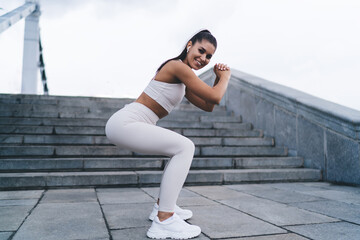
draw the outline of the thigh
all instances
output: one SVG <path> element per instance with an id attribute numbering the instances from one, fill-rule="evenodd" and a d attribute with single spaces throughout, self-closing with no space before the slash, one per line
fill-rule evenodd
<path id="1" fill-rule="evenodd" d="M 121 136 L 118 140 L 116 144 L 120 146 L 128 149 L 132 151 L 141 153 L 146 154 L 163 155 L 171 157 L 179 152 L 183 148 L 193 144 L 189 139 L 177 133 L 167 129 L 154 125 L 141 122 L 136 122 L 127 124 L 121 127 Z"/>

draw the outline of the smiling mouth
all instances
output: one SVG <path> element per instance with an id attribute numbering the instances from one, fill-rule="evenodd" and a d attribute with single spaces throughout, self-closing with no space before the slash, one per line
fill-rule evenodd
<path id="1" fill-rule="evenodd" d="M 199 64 L 197 65 L 202 66 L 202 62 L 201 64 L 198 60 L 194 60 Z"/>

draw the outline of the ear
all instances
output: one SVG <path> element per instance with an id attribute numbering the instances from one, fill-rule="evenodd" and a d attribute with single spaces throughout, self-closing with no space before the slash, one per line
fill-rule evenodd
<path id="1" fill-rule="evenodd" d="M 188 48 L 192 46 L 192 41 L 189 41 L 187 44 L 186 48 Z"/>

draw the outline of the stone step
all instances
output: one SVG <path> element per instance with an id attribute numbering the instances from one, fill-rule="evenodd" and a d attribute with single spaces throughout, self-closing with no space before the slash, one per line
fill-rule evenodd
<path id="1" fill-rule="evenodd" d="M 165 119 L 170 116 L 178 118 L 185 118 L 193 115 L 196 116 L 200 117 L 203 116 L 234 116 L 232 112 L 229 112 L 225 110 L 221 109 L 215 110 L 212 112 L 207 112 L 197 109 L 193 109 L 195 110 L 179 111 L 172 111 L 168 116 L 163 119 Z"/>
<path id="2" fill-rule="evenodd" d="M 179 116 L 175 114 L 172 114 L 175 112 L 170 112 L 172 113 L 160 120 L 159 119 L 159 123 L 163 121 L 169 121 L 188 122 L 205 122 L 203 123 L 210 122 L 225 122 L 232 123 L 230 122 L 239 123 L 243 122 L 241 116 L 226 115 L 229 113 L 225 113 L 224 115 L 212 116 L 214 115 L 205 116 L 199 115 L 201 116 L 193 115 Z"/>
<path id="3" fill-rule="evenodd" d="M 105 136 L 105 127 L 63 127 L 41 126 L 2 126 L 0 129 L 0 134 L 9 137 L 10 135 L 14 136 L 27 134 L 50 135 L 54 134 L 59 135 L 77 135 L 100 136 Z M 260 130 L 250 130 L 228 129 L 169 129 L 171 130 L 188 137 L 263 137 L 263 132 Z"/>
<path id="4" fill-rule="evenodd" d="M 207 146 L 203 146 L 205 147 L 201 147 L 201 156 L 253 156 L 251 157 L 260 156 L 287 156 L 288 152 L 287 148 L 275 147 L 227 147 L 229 146 L 221 147 L 213 146 L 209 147 Z"/>
<path id="5" fill-rule="evenodd" d="M 99 156 L 108 157 L 120 157 L 143 156 L 152 156 L 131 152 L 131 151 L 114 146 L 88 146 L 80 145 L 76 146 L 72 145 L 24 145 L 20 146 L 12 145 L 2 145 L 0 148 L 0 155 L 2 158 L 7 157 L 21 157 L 25 156 L 30 157 L 40 156 L 45 157 L 101 157 Z M 227 146 L 223 147 L 213 146 L 196 146 L 194 156 L 201 156 L 205 157 L 220 156 L 243 157 L 248 156 L 287 156 L 287 148 L 279 148 L 263 146 L 246 147 L 234 146 Z"/>
<path id="6" fill-rule="evenodd" d="M 90 112 L 86 113 L 76 112 L 59 112 L 57 116 L 60 118 L 70 118 L 81 119 L 85 118 L 98 119 L 106 119 L 110 118 L 111 115 L 117 111 L 112 111 L 110 112 Z M 228 113 L 223 111 L 216 111 L 209 113 L 204 112 L 204 113 L 201 112 L 197 110 L 193 111 L 177 111 L 171 112 L 171 116 L 175 118 L 185 118 L 189 116 L 193 116 L 198 117 L 204 115 L 225 116 L 223 115 L 231 116 L 232 113 Z M 46 113 L 36 113 L 38 114 L 42 117 L 46 117 Z M 25 116 L 28 117 L 36 117 L 37 115 L 29 113 L 30 116 Z M 51 115 L 51 112 L 49 117 L 54 117 L 52 113 Z"/>
<path id="7" fill-rule="evenodd" d="M 30 104 L 47 105 L 56 104 L 60 106 L 108 106 L 115 107 L 129 103 L 134 101 L 134 99 L 126 98 L 110 98 L 88 97 L 83 97 L 61 96 L 55 96 L 51 95 L 51 96 L 38 95 L 16 94 L 0 94 L 0 104 Z"/>
<path id="8" fill-rule="evenodd" d="M 33 158 L 29 159 L 25 158 L 15 159 L 0 159 L 0 172 L 14 172 L 49 171 L 53 172 L 62 171 L 86 171 L 123 170 L 163 170 L 168 158 L 139 158 L 133 157 L 135 158 Z M 240 169 L 244 168 L 248 169 L 267 168 L 299 168 L 303 166 L 303 159 L 298 157 L 283 157 L 261 158 L 227 158 L 206 157 L 202 158 L 194 158 L 190 169 L 225 169 L 236 168 Z"/>
<path id="9" fill-rule="evenodd" d="M 234 158 L 234 164 L 235 168 L 255 169 L 280 168 L 294 168 L 303 167 L 304 161 L 305 160 L 301 157 L 243 157 L 239 158 Z"/>
<path id="10" fill-rule="evenodd" d="M 180 133 L 185 136 L 189 136 L 187 137 L 193 136 L 212 137 L 216 136 L 225 137 L 262 137 L 263 135 L 263 131 L 261 130 L 254 130 L 250 129 L 246 130 L 236 129 L 183 129 Z M 175 130 L 177 129 L 172 129 Z"/>
<path id="11" fill-rule="evenodd" d="M 57 118 L 13 118 L 9 117 L 11 118 L 0 118 L 0 128 L 3 127 L 8 127 L 7 125 L 31 126 L 105 126 L 107 119 L 74 119 L 68 118 L 70 119 L 61 118 L 63 119 Z"/>
<path id="12" fill-rule="evenodd" d="M 248 123 L 212 123 L 174 122 L 163 122 L 158 125 L 173 130 L 179 129 L 183 130 L 183 134 L 187 136 L 237 136 L 241 137 L 244 133 L 241 131 L 249 131 L 253 129 L 252 124 Z M 7 125 L 0 125 L 0 134 L 49 134 L 84 135 L 105 135 L 105 126 L 39 126 L 35 126 L 29 125 L 25 126 Z M 219 129 L 220 131 L 212 133 L 213 129 Z M 240 132 L 242 132 L 241 135 L 236 135 Z M 195 130 L 192 132 L 190 131 Z M 205 131 L 198 131 L 203 130 Z M 227 130 L 229 131 L 222 131 Z M 213 134 L 218 133 L 215 135 Z"/>
<path id="13" fill-rule="evenodd" d="M 21 173 L 0 173 L 0 189 L 18 189 L 68 187 L 108 186 L 120 187 L 141 186 L 158 186 L 161 180 L 162 175 L 162 171 L 108 171 L 104 172 L 43 172 Z M 321 181 L 321 171 L 313 169 L 224 169 L 222 170 L 190 170 L 189 174 L 186 180 L 186 185 L 223 184 L 233 184 L 255 182 L 278 182 L 301 181 Z"/>
<path id="14" fill-rule="evenodd" d="M 73 124 L 73 121 L 67 121 L 63 122 L 57 118 L 53 123 L 62 123 L 62 125 L 51 124 L 52 121 L 48 121 L 46 125 L 43 121 L 36 120 L 32 122 L 31 117 L 27 123 L 23 125 L 12 124 L 4 125 L 0 125 L 0 133 L 23 133 L 42 133 L 41 128 L 45 129 L 49 129 L 49 127 L 55 126 L 54 129 L 55 133 L 62 134 L 104 134 L 104 128 L 107 120 L 97 119 L 88 119 L 89 126 L 83 126 L 84 123 L 76 123 L 80 125 Z M 161 127 L 173 129 L 177 129 L 181 128 L 192 129 L 196 128 L 199 129 L 209 129 L 213 128 L 218 129 L 227 129 L 248 130 L 252 130 L 252 125 L 249 123 L 218 122 L 196 122 L 164 121 L 160 121 L 157 125 Z M 30 125 L 30 123 L 34 123 L 36 125 Z M 46 130 L 47 133 L 50 130 Z"/>
<path id="15" fill-rule="evenodd" d="M 200 116 L 200 122 L 228 122 L 241 123 L 242 121 L 242 120 L 241 116 Z"/>
<path id="16" fill-rule="evenodd" d="M 158 126 L 166 128 L 197 128 L 204 129 L 211 128 L 213 127 L 213 123 L 209 122 L 204 123 L 198 122 L 189 122 L 171 121 L 162 121 L 157 124 Z"/>
<path id="17" fill-rule="evenodd" d="M 12 95 L 0 94 L 0 105 L 9 105 L 13 104 L 20 105 L 55 105 L 59 107 L 65 106 L 68 107 L 90 107 L 94 109 L 105 108 L 111 108 L 118 109 L 125 105 L 131 103 L 136 99 L 122 98 L 110 98 L 88 97 L 82 97 L 60 96 L 52 96 L 30 95 Z M 188 103 L 188 101 L 182 101 L 179 105 L 174 108 L 174 110 L 193 110 L 198 108 L 193 105 Z M 226 109 L 222 106 L 215 106 L 214 111 Z"/>
<path id="18" fill-rule="evenodd" d="M 46 105 L 23 105 L 11 104 L 9 105 L 0 105 L 0 117 L 47 117 L 51 118 L 58 117 L 65 117 L 69 116 L 71 117 L 78 118 L 78 116 L 84 116 L 84 118 L 104 118 L 104 115 L 108 117 L 118 110 L 118 108 L 102 108 L 98 109 L 89 107 L 72 107 L 68 106 Z"/>
<path id="19" fill-rule="evenodd" d="M 76 111 L 83 112 L 88 112 L 90 108 L 86 107 L 66 106 L 59 106 L 56 104 L 49 105 L 41 104 L 43 105 L 35 104 L 0 104 L 0 112 L 4 113 L 5 112 L 15 113 L 18 114 L 28 112 L 68 112 L 66 111 L 72 112 Z"/>
<path id="20" fill-rule="evenodd" d="M 51 145 L 55 144 L 64 145 L 112 145 L 105 136 L 101 136 L 65 135 L 19 135 L 0 134 L 0 144 L 30 144 Z M 206 137 L 188 137 L 193 141 L 195 145 L 200 146 L 212 146 L 216 145 L 233 146 L 274 146 L 274 140 L 271 138 L 242 138 L 236 137 L 232 138 L 226 137 L 228 138 L 214 137 L 210 138 Z"/>
<path id="21" fill-rule="evenodd" d="M 252 124 L 248 123 L 237 123 L 229 122 L 231 123 L 221 122 L 187 122 L 171 121 L 168 121 L 164 122 L 159 122 L 158 126 L 159 126 L 172 129 L 179 128 L 194 129 L 192 128 L 203 129 L 210 129 L 214 128 L 215 129 L 228 129 L 247 130 L 251 130 L 252 128 Z"/>
<path id="22" fill-rule="evenodd" d="M 24 118 L 8 117 L 0 118 L 0 122 L 0 127 L 8 127 L 6 126 L 1 126 L 2 125 L 25 125 L 42 126 L 105 126 L 107 119 L 84 119 L 60 118 Z M 215 123 L 213 122 L 222 123 L 241 123 L 241 117 L 237 116 L 216 116 L 212 117 L 208 116 L 191 116 L 180 118 L 172 117 L 170 116 L 160 120 L 159 123 L 176 121 L 179 122 L 188 122 Z"/>
<path id="23" fill-rule="evenodd" d="M 0 117 L 39 117 L 46 118 L 44 117 L 53 118 L 86 118 L 103 119 L 108 118 L 114 113 L 124 106 L 120 106 L 115 108 L 111 108 L 105 107 L 97 108 L 90 106 L 86 107 L 66 106 L 51 105 L 15 104 L 0 104 Z M 231 116 L 233 113 L 228 112 L 223 108 L 216 108 L 212 113 L 204 112 L 195 108 L 189 108 L 187 109 L 179 110 L 175 110 L 170 114 L 174 117 L 185 117 L 189 116 L 194 115 L 199 117 L 204 115 L 207 116 Z"/>
<path id="24" fill-rule="evenodd" d="M 15 111 L 19 112 L 24 111 L 41 111 L 45 112 L 49 111 L 51 112 L 55 111 L 62 112 L 70 110 L 73 111 L 84 111 L 86 112 L 94 110 L 95 111 L 116 111 L 121 108 L 125 106 L 130 101 L 119 101 L 116 105 L 104 103 L 102 104 L 96 104 L 96 102 L 85 102 L 88 104 L 81 103 L 79 104 L 73 100 L 72 104 L 61 104 L 52 102 L 50 103 L 43 102 L 42 104 L 36 103 L 0 103 L 0 111 L 4 112 L 8 111 L 12 112 Z M 199 111 L 200 109 L 195 106 L 191 104 L 184 104 L 182 103 L 174 108 L 174 111 Z M 212 111 L 226 111 L 226 107 L 216 105 Z"/>
<path id="25" fill-rule="evenodd" d="M 0 134 L 51 134 L 55 133 L 54 131 L 54 127 L 52 126 L 30 126 L 32 125 L 26 126 L 18 126 L 6 125 L 2 125 L 0 128 Z"/>

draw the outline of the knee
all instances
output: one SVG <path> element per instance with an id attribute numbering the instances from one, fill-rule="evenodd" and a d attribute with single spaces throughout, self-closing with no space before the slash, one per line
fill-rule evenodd
<path id="1" fill-rule="evenodd" d="M 189 149 L 191 150 L 192 154 L 193 156 L 195 152 L 195 145 L 189 138 Z"/>
<path id="2" fill-rule="evenodd" d="M 189 139 L 184 137 L 184 140 L 182 144 L 181 145 L 181 150 L 186 152 L 192 155 L 194 155 L 195 149 L 195 144 Z"/>

